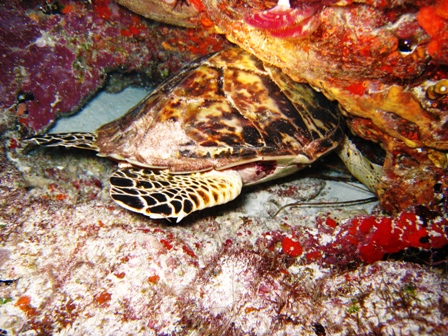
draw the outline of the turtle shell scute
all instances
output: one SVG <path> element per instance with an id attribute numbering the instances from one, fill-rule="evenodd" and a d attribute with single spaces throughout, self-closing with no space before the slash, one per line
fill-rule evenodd
<path id="1" fill-rule="evenodd" d="M 233 48 L 200 59 L 183 68 L 178 74 L 168 79 L 124 116 L 98 129 L 96 145 L 101 155 L 123 160 L 137 166 L 157 168 L 167 168 L 174 172 L 220 169 L 258 160 L 273 160 L 277 157 L 306 160 L 298 163 L 310 163 L 338 145 L 343 135 L 339 127 L 340 119 L 334 104 L 305 84 L 294 82 L 277 68 L 264 64 L 257 58 L 241 49 Z"/>

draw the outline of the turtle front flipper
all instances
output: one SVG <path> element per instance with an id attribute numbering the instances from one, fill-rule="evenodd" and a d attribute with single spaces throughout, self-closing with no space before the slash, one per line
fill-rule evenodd
<path id="1" fill-rule="evenodd" d="M 144 168 L 123 168 L 113 173 L 110 180 L 111 184 L 110 196 L 123 207 L 132 211 L 141 213 L 155 219 L 174 219 L 178 222 L 191 213 L 206 208 L 226 203 L 234 199 L 240 194 L 242 187 L 242 180 L 239 174 L 233 171 L 213 171 L 185 174 L 173 174 L 165 170 L 152 170 Z"/>
<path id="2" fill-rule="evenodd" d="M 57 147 L 78 148 L 82 149 L 98 151 L 98 149 L 95 144 L 96 139 L 96 135 L 94 133 L 82 132 L 73 132 L 71 133 L 60 133 L 39 135 L 28 138 L 21 140 L 25 143 L 34 143 L 41 146 L 52 147 Z"/>

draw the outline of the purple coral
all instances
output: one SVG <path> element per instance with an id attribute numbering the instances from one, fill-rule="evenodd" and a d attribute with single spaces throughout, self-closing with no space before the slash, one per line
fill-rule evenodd
<path id="1" fill-rule="evenodd" d="M 107 71 L 118 69 L 123 72 L 142 71 L 156 81 L 167 74 L 158 69 L 157 64 L 165 61 L 170 71 L 175 71 L 186 61 L 198 56 L 189 52 L 183 53 L 176 48 L 165 44 L 170 49 L 162 51 L 162 43 L 166 43 L 166 32 L 172 40 L 187 40 L 188 31 L 170 28 L 149 22 L 108 0 L 98 1 L 91 3 L 71 0 L 64 1 L 60 11 L 45 14 L 40 8 L 41 1 L 25 1 L 12 0 L 3 4 L 0 13 L 0 42 L 3 57 L 1 61 L 2 75 L 0 86 L 0 108 L 15 116 L 21 124 L 35 131 L 43 130 L 60 114 L 71 112 L 103 84 Z M 17 95 L 21 92 L 28 92 L 34 94 L 34 99 L 17 109 Z"/>

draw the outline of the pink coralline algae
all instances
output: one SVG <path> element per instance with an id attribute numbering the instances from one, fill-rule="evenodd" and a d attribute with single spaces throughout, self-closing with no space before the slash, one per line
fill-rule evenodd
<path id="1" fill-rule="evenodd" d="M 173 28 L 145 20 L 110 0 L 86 1 L 76 1 L 68 0 L 60 3 L 53 9 L 42 6 L 42 1 L 37 0 L 25 1 L 12 0 L 3 3 L 0 12 L 0 42 L 3 56 L 1 61 L 2 75 L 0 82 L 0 109 L 6 112 L 10 124 L 13 118 L 21 125 L 33 131 L 39 131 L 45 128 L 60 114 L 73 112 L 78 107 L 105 83 L 107 71 L 118 70 L 122 72 L 141 72 L 157 82 L 171 72 L 177 71 L 184 62 L 215 50 L 202 50 L 198 53 L 188 51 L 184 53 L 178 49 L 178 41 L 186 41 L 183 47 L 191 45 L 187 35 L 189 30 Z M 208 47 L 214 47 L 225 39 L 215 37 L 216 43 L 208 43 Z M 17 97 L 26 95 L 31 98 L 21 102 Z M 197 34 L 204 37 L 208 33 L 200 32 Z"/>
<path id="2" fill-rule="evenodd" d="M 26 108 L 21 106 L 22 111 L 16 116 L 21 124 L 37 131 L 47 126 L 58 113 L 69 112 L 76 107 L 103 83 L 105 70 L 122 64 L 126 67 L 119 53 L 113 53 L 117 45 L 111 41 L 111 35 L 119 35 L 119 27 L 129 25 L 133 14 L 118 9 L 115 18 L 119 23 L 115 29 L 85 3 L 71 3 L 72 11 L 65 14 L 49 12 L 42 9 L 40 1 L 29 1 L 25 3 L 16 1 L 9 1 L 2 5 L 1 21 L 4 25 L 0 37 L 7 57 L 3 59 L 5 72 L 2 79 L 1 94 L 2 98 L 1 107 L 13 112 L 17 94 L 24 92 L 33 93 L 33 99 L 25 102 Z M 123 56 L 126 49 L 134 48 L 141 43 L 127 42 L 122 38 Z M 149 48 L 141 63 L 148 63 L 155 51 Z M 127 70 L 134 69 L 128 65 Z"/>
<path id="3" fill-rule="evenodd" d="M 297 8 L 291 8 L 289 0 L 279 0 L 276 6 L 271 9 L 259 12 L 246 17 L 245 20 L 248 24 L 256 28 L 267 30 L 272 36 L 282 38 L 303 38 L 313 33 L 320 23 L 318 14 L 323 5 L 317 4 L 307 4 L 303 3 Z"/>

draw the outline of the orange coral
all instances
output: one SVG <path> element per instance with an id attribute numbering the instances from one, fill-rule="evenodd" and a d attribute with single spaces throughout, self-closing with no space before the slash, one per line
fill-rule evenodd
<path id="1" fill-rule="evenodd" d="M 436 8 L 429 6 L 427 7 L 422 7 L 419 12 L 417 16 L 417 20 L 421 27 L 432 37 L 445 28 L 445 23 L 443 19 L 436 14 Z"/>
<path id="2" fill-rule="evenodd" d="M 420 25 L 432 38 L 427 49 L 433 59 L 442 64 L 448 64 L 447 50 L 448 38 L 448 0 L 442 0 L 437 2 L 435 6 L 422 7 L 417 16 L 417 20 Z"/>
<path id="3" fill-rule="evenodd" d="M 302 247 L 300 243 L 300 242 L 293 240 L 287 237 L 284 237 L 282 241 L 282 247 L 283 253 L 284 253 L 292 257 L 297 257 L 301 255 L 303 251 Z"/>
<path id="4" fill-rule="evenodd" d="M 448 1 L 446 0 L 439 0 L 436 5 L 435 7 L 436 13 L 438 16 L 444 19 L 448 20 Z"/>
<path id="5" fill-rule="evenodd" d="M 109 7 L 110 1 L 111 0 L 96 0 L 94 4 L 94 11 L 98 17 L 102 18 L 106 20 L 110 20 L 112 13 Z"/>

